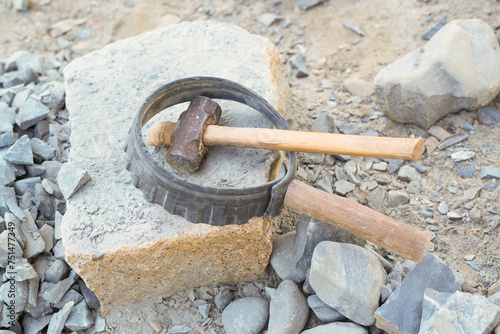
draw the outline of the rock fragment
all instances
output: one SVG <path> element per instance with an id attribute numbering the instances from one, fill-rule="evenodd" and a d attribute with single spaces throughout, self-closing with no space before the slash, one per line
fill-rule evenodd
<path id="1" fill-rule="evenodd" d="M 384 201 L 386 197 L 387 193 L 383 186 L 378 186 L 368 194 L 368 206 L 373 209 L 382 213 Z"/>
<path id="2" fill-rule="evenodd" d="M 446 25 L 448 16 L 446 15 L 445 15 L 434 25 L 428 29 L 421 35 L 422 39 L 426 40 L 430 40 L 442 27 Z"/>
<path id="3" fill-rule="evenodd" d="M 45 273 L 45 280 L 49 282 L 56 283 L 60 281 L 68 275 L 69 271 L 69 266 L 63 261 L 59 259 L 56 259 L 53 263 L 49 265 Z"/>
<path id="4" fill-rule="evenodd" d="M 90 180 L 90 176 L 86 170 L 77 167 L 67 163 L 61 167 L 57 176 L 57 183 L 63 195 L 66 200 L 75 194 L 84 184 Z"/>
<path id="5" fill-rule="evenodd" d="M 55 149 L 50 146 L 43 141 L 37 138 L 31 138 L 30 143 L 32 150 L 33 154 L 43 160 L 50 160 L 54 159 L 55 155 Z"/>
<path id="6" fill-rule="evenodd" d="M 408 165 L 405 165 L 399 169 L 398 176 L 400 179 L 408 182 L 412 181 L 416 181 L 420 182 L 422 177 L 420 173 L 415 168 Z"/>
<path id="7" fill-rule="evenodd" d="M 387 195 L 387 206 L 390 207 L 396 207 L 405 204 L 409 202 L 410 198 L 407 192 L 403 190 L 390 190 Z"/>
<path id="8" fill-rule="evenodd" d="M 458 170 L 458 174 L 464 178 L 472 178 L 476 171 L 475 168 L 476 167 L 472 164 L 468 164 L 468 165 Z"/>
<path id="9" fill-rule="evenodd" d="M 39 177 L 29 177 L 19 180 L 15 181 L 13 184 L 15 191 L 18 196 L 23 196 L 27 191 L 28 193 L 29 189 L 35 191 L 36 187 L 37 184 L 41 183 L 41 178 Z"/>
<path id="10" fill-rule="evenodd" d="M 274 13 L 265 13 L 257 16 L 257 20 L 262 24 L 267 27 L 271 26 L 277 19 L 277 15 Z"/>
<path id="11" fill-rule="evenodd" d="M 0 158 L 0 186 L 10 186 L 16 179 L 15 172 L 15 168 L 8 162 L 3 159 Z M 0 211 L 1 213 L 1 208 Z"/>
<path id="12" fill-rule="evenodd" d="M 4 230 L 0 235 L 0 268 L 6 268 L 8 263 L 9 256 L 13 255 L 17 258 L 21 258 L 23 251 L 17 240 L 12 240 L 9 236 L 9 230 Z M 9 249 L 9 243 L 11 247 L 9 251 Z"/>
<path id="13" fill-rule="evenodd" d="M 9 148 L 3 158 L 5 160 L 13 164 L 26 165 L 31 165 L 34 163 L 33 158 L 33 154 L 31 146 L 29 137 L 26 135 L 24 135 L 16 141 L 14 145 Z"/>
<path id="14" fill-rule="evenodd" d="M 499 45 L 493 31 L 487 24 L 480 20 L 455 20 L 450 22 L 437 32 L 434 36 L 425 46 L 410 53 L 380 71 L 374 79 L 375 91 L 380 104 L 387 115 L 394 120 L 401 123 L 411 123 L 427 128 L 446 114 L 464 109 L 475 110 L 488 104 L 500 93 L 500 60 L 498 56 Z M 469 61 L 470 56 L 473 60 Z"/>
<path id="15" fill-rule="evenodd" d="M 399 170 L 400 167 L 404 164 L 404 160 L 400 159 L 390 159 L 389 162 L 388 167 L 388 171 L 391 173 L 393 173 Z"/>
<path id="16" fill-rule="evenodd" d="M 399 331 L 410 334 L 415 334 L 419 333 L 421 314 L 422 316 L 422 302 L 425 289 L 430 288 L 443 292 L 453 292 L 461 290 L 461 284 L 457 282 L 454 272 L 433 254 L 427 253 L 421 262 L 416 265 L 381 307 L 376 310 L 375 314 L 376 322 L 376 326 L 388 332 L 397 332 Z M 412 313 L 407 311 L 412 309 Z"/>
<path id="17" fill-rule="evenodd" d="M 25 314 L 23 317 L 22 326 L 25 334 L 26 333 L 38 333 L 42 331 L 49 323 L 52 316 L 53 315 L 47 315 L 39 317 L 35 317 L 28 315 L 30 314 Z"/>
<path id="18" fill-rule="evenodd" d="M 302 54 L 298 53 L 289 60 L 290 65 L 296 70 L 295 75 L 297 78 L 301 78 L 306 77 L 309 75 L 307 64 Z"/>
<path id="19" fill-rule="evenodd" d="M 489 334 L 500 322 L 500 309 L 483 296 L 466 293 L 459 291 L 452 293 L 439 292 L 427 287 L 424 293 L 420 331 L 422 333 L 438 333 L 440 328 L 445 329 L 451 333 L 474 333 Z"/>
<path id="20" fill-rule="evenodd" d="M 380 262 L 375 255 L 364 249 L 355 245 L 337 243 L 328 241 L 317 244 L 313 254 L 309 276 L 310 283 L 319 298 L 328 305 L 338 311 L 349 319 L 361 325 L 368 326 L 375 322 L 373 315 L 379 304 L 380 288 L 386 281 L 386 274 Z M 359 268 L 366 268 L 360 272 Z M 359 291 L 365 292 L 361 295 Z"/>
<path id="21" fill-rule="evenodd" d="M 336 182 L 335 181 L 334 187 L 337 194 L 344 196 L 355 189 L 355 184 L 345 180 L 340 180 Z"/>
<path id="22" fill-rule="evenodd" d="M 472 158 L 476 155 L 475 154 L 473 151 L 466 149 L 459 149 L 450 154 L 450 156 L 451 160 L 456 163 L 459 162 L 471 159 Z"/>
<path id="23" fill-rule="evenodd" d="M 29 53 L 25 53 L 15 58 L 17 59 L 15 61 L 18 70 L 22 70 L 29 69 L 36 73 L 42 73 L 42 66 L 40 58 L 41 57 L 37 54 Z"/>
<path id="24" fill-rule="evenodd" d="M 366 81 L 355 77 L 351 77 L 353 78 L 347 78 L 344 82 L 344 86 L 347 91 L 352 95 L 354 96 L 358 96 L 362 98 L 366 98 L 374 94 L 374 89 L 372 83 Z"/>
<path id="25" fill-rule="evenodd" d="M 269 301 L 263 298 L 257 297 L 246 297 L 237 300 L 228 305 L 224 310 L 222 314 L 222 323 L 227 334 L 239 334 L 241 333 L 256 334 L 260 333 L 265 326 L 269 317 Z"/>
<path id="26" fill-rule="evenodd" d="M 30 97 L 27 101 L 22 104 L 18 113 L 16 120 L 16 122 L 21 129 L 25 130 L 34 125 L 45 118 L 49 114 L 50 110 L 45 105 L 38 101 Z"/>
<path id="27" fill-rule="evenodd" d="M 496 109 L 492 107 L 487 106 L 487 107 L 480 108 L 478 111 L 478 115 L 479 121 L 481 124 L 490 125 L 500 123 L 500 112 Z"/>
<path id="28" fill-rule="evenodd" d="M 1 285 L 0 290 L 0 297 L 5 305 L 3 305 L 3 309 L 7 309 L 7 305 L 14 305 L 14 310 L 17 315 L 21 314 L 27 305 L 28 297 L 28 286 L 27 281 L 16 281 L 14 276 L 7 274 L 6 276 L 7 280 Z M 16 293 L 11 293 L 13 289 Z M 2 319 L 3 321 L 8 319 Z"/>
<path id="29" fill-rule="evenodd" d="M 438 146 L 438 148 L 443 150 L 444 149 L 451 146 L 456 144 L 465 140 L 468 136 L 467 134 L 459 134 L 454 136 L 453 136 L 446 139 L 441 142 Z"/>
<path id="30" fill-rule="evenodd" d="M 274 293 L 271 299 L 269 311 L 269 315 L 268 334 L 300 334 L 307 321 L 309 313 L 309 310 L 306 299 L 293 281 L 289 280 L 283 280 Z"/>
<path id="31" fill-rule="evenodd" d="M 333 322 L 323 325 L 321 325 L 305 331 L 301 334 L 369 334 L 368 330 L 361 326 L 353 323 L 343 322 Z"/>
<path id="32" fill-rule="evenodd" d="M 43 85 L 40 90 L 41 92 L 40 94 L 41 102 L 45 105 L 52 111 L 57 111 L 63 108 L 65 103 L 65 90 L 63 82 L 53 81 Z"/>
<path id="33" fill-rule="evenodd" d="M 66 327 L 73 331 L 77 331 L 87 329 L 91 327 L 94 323 L 93 317 L 84 300 L 83 300 L 78 303 L 74 305 L 65 323 L 65 327 Z"/>
<path id="34" fill-rule="evenodd" d="M 449 209 L 446 203 L 447 202 L 441 201 L 443 202 L 440 202 L 437 208 L 438 212 L 443 215 L 446 215 L 448 213 Z"/>
<path id="35" fill-rule="evenodd" d="M 43 298 L 49 302 L 54 304 L 59 302 L 70 288 L 73 284 L 75 282 L 75 278 L 74 275 L 70 275 L 70 277 L 58 282 L 47 289 L 43 294 Z"/>
<path id="36" fill-rule="evenodd" d="M 352 135 L 356 135 L 360 134 L 360 132 L 358 128 L 354 125 L 350 124 L 346 124 L 342 125 L 338 125 L 337 128 L 340 133 L 345 134 Z"/>
<path id="37" fill-rule="evenodd" d="M 54 308 L 58 309 L 62 309 L 67 303 L 67 302 L 72 301 L 76 304 L 83 300 L 83 296 L 74 290 L 70 289 L 66 293 L 56 304 L 52 304 Z"/>
<path id="38" fill-rule="evenodd" d="M 311 131 L 314 132 L 329 133 L 333 133 L 334 131 L 334 121 L 333 117 L 325 113 L 322 113 L 315 119 L 311 127 Z"/>
<path id="39" fill-rule="evenodd" d="M 481 179 L 500 179 L 500 169 L 497 168 L 493 166 L 489 165 L 490 166 L 481 166 L 479 177 Z"/>
<path id="40" fill-rule="evenodd" d="M 345 321 L 346 319 L 341 313 L 332 308 L 326 304 L 316 295 L 312 295 L 307 298 L 307 302 L 309 306 L 318 318 L 320 320 L 324 323 L 328 323 L 338 321 Z"/>
<path id="41" fill-rule="evenodd" d="M 216 295 L 214 298 L 214 303 L 219 309 L 219 310 L 223 311 L 233 298 L 234 296 L 234 292 L 229 289 L 221 289 Z"/>
<path id="42" fill-rule="evenodd" d="M 296 232 L 294 231 L 276 237 L 273 242 L 273 251 L 270 258 L 270 264 L 282 280 L 290 279 L 297 283 L 301 283 L 305 280 L 306 274 L 308 268 L 296 268 L 294 261 L 294 249 L 296 242 Z"/>
<path id="43" fill-rule="evenodd" d="M 47 334 L 59 334 L 62 332 L 65 323 L 74 305 L 75 304 L 71 301 L 70 301 L 58 312 L 53 315 L 51 319 L 47 330 Z"/>
<path id="44" fill-rule="evenodd" d="M 14 142 L 14 134 L 12 126 L 7 127 L 1 128 L 0 129 L 0 147 L 4 147 L 12 145 Z"/>
<path id="45" fill-rule="evenodd" d="M 105 318 L 102 317 L 98 315 L 95 320 L 95 324 L 94 329 L 95 327 L 96 332 L 101 332 L 105 330 L 106 326 Z"/>
<path id="46" fill-rule="evenodd" d="M 325 177 L 323 177 L 316 181 L 314 185 L 317 188 L 328 193 L 333 194 L 333 189 L 332 178 L 328 175 Z"/>
<path id="47" fill-rule="evenodd" d="M 83 280 L 79 279 L 78 282 L 79 288 L 80 286 L 80 291 L 84 297 L 87 304 L 90 309 L 95 309 L 99 307 L 100 306 L 100 302 L 98 298 L 96 296 L 86 285 L 83 281 Z"/>
<path id="48" fill-rule="evenodd" d="M 361 27 L 360 27 L 356 25 L 345 22 L 342 22 L 342 26 L 358 35 L 362 37 L 366 36 L 366 34 Z"/>
<path id="49" fill-rule="evenodd" d="M 297 0 L 297 5 L 300 9 L 305 10 L 306 10 L 319 4 L 322 3 L 326 2 L 326 0 Z"/>
<path id="50" fill-rule="evenodd" d="M 21 220 L 20 225 L 22 232 L 26 239 L 24 247 L 24 258 L 30 259 L 45 251 L 45 243 L 39 232 L 38 228 L 29 211 L 24 211 L 24 219 Z"/>
<path id="51" fill-rule="evenodd" d="M 308 270 L 310 266 L 315 247 L 322 241 L 332 241 L 344 243 L 350 243 L 362 246 L 366 244 L 367 241 L 332 225 L 314 219 L 306 215 L 302 215 L 298 222 L 297 221 L 295 243 L 293 253 L 293 259 L 295 267 L 302 270 Z"/>

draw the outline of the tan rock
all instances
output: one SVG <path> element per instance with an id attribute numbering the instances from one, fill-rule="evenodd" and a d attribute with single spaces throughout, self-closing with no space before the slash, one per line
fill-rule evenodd
<path id="1" fill-rule="evenodd" d="M 67 201 L 67 211 L 63 218 L 61 231 L 67 262 L 80 276 L 100 300 L 105 314 L 115 306 L 171 295 L 193 287 L 253 280 L 264 275 L 272 247 L 270 219 L 255 218 L 245 225 L 218 227 L 201 224 L 192 224 L 180 217 L 168 214 L 162 207 L 147 202 L 140 191 L 130 183 L 130 173 L 125 170 L 125 156 L 123 148 L 132 121 L 145 99 L 158 87 L 179 78 L 194 76 L 216 76 L 239 82 L 261 95 L 283 114 L 290 93 L 278 51 L 270 41 L 231 25 L 214 22 L 187 22 L 158 29 L 132 38 L 116 42 L 76 60 L 65 68 L 66 102 L 72 124 L 70 162 L 88 171 L 92 179 Z M 269 175 L 269 171 L 257 166 L 255 174 Z M 241 105 L 233 105 L 233 108 L 248 108 Z"/>
<path id="2" fill-rule="evenodd" d="M 344 81 L 344 86 L 347 91 L 352 95 L 361 97 L 362 98 L 366 98 L 370 96 L 374 93 L 374 89 L 372 83 L 355 77 L 351 78 L 349 78 Z"/>

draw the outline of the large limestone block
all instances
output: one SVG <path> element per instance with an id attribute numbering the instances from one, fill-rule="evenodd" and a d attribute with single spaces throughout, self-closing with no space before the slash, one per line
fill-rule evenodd
<path id="1" fill-rule="evenodd" d="M 67 262 L 79 274 L 100 300 L 105 313 L 116 305 L 169 295 L 191 287 L 253 280 L 264 275 L 272 246 L 270 220 L 263 218 L 255 218 L 245 225 L 219 227 L 191 224 L 182 218 L 168 214 L 159 206 L 147 202 L 140 191 L 130 183 L 130 173 L 125 170 L 125 154 L 123 150 L 132 121 L 145 99 L 160 86 L 177 79 L 192 76 L 216 76 L 239 82 L 260 94 L 280 112 L 284 112 L 289 90 L 278 51 L 270 41 L 231 25 L 213 22 L 188 22 L 161 28 L 132 38 L 116 42 L 75 60 L 65 68 L 66 104 L 70 113 L 72 145 L 68 163 L 87 170 L 92 179 L 69 199 L 62 224 L 62 236 Z M 254 183 L 259 175 L 269 175 L 269 163 L 255 160 L 245 180 Z M 236 104 L 232 108 L 254 114 L 255 120 L 262 116 L 250 108 Z M 238 123 L 238 119 L 227 118 L 226 124 Z M 227 161 L 236 165 L 240 161 Z"/>
<path id="2" fill-rule="evenodd" d="M 430 41 L 423 47 L 413 51 L 380 71 L 374 80 L 375 90 L 378 100 L 384 111 L 391 119 L 401 123 L 411 123 L 427 128 L 442 117 L 451 112 L 456 112 L 464 109 L 475 110 L 490 103 L 500 92 L 500 49 L 499 44 L 492 28 L 480 20 L 472 19 L 470 20 L 455 20 L 450 22 L 436 33 Z"/>

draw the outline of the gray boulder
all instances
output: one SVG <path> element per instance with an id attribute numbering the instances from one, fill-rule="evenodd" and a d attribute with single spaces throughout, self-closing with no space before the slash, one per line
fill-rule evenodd
<path id="1" fill-rule="evenodd" d="M 494 32 L 485 22 L 475 19 L 469 20 L 453 20 L 440 29 L 424 47 L 417 49 L 380 71 L 374 80 L 376 96 L 385 113 L 396 122 L 416 124 L 424 128 L 428 128 L 442 117 L 451 112 L 456 112 L 464 109 L 471 110 L 476 110 L 490 103 L 500 93 L 500 48 Z"/>
<path id="2" fill-rule="evenodd" d="M 307 321 L 309 313 L 309 310 L 306 299 L 295 283 L 290 280 L 283 280 L 272 295 L 270 306 L 270 310 L 268 330 L 268 334 L 300 334 Z"/>
<path id="3" fill-rule="evenodd" d="M 380 287 L 386 283 L 387 276 L 385 270 L 376 256 L 364 248 L 355 245 L 338 243 L 329 241 L 323 241 L 316 246 L 313 254 L 309 276 L 310 283 L 317 295 L 322 301 L 342 314 L 349 319 L 364 326 L 369 326 L 375 322 L 373 315 L 378 306 L 381 292 Z"/>
<path id="4" fill-rule="evenodd" d="M 260 333 L 266 324 L 269 317 L 269 301 L 263 298 L 257 297 L 246 297 L 237 300 L 228 305 L 224 310 L 222 314 L 222 323 L 227 334 L 256 334 Z"/>
<path id="5" fill-rule="evenodd" d="M 500 322 L 500 309 L 483 296 L 464 293 L 459 291 L 452 293 L 448 293 L 438 292 L 428 287 L 424 292 L 422 316 L 420 328 L 420 333 L 444 333 L 439 329 L 446 329 L 446 332 L 453 333 L 468 333 L 489 334 Z"/>

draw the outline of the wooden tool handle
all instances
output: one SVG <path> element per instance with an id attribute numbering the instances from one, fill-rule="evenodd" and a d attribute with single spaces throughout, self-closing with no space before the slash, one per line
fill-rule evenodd
<path id="1" fill-rule="evenodd" d="M 376 137 L 297 131 L 257 128 L 243 128 L 208 125 L 203 135 L 203 143 L 208 146 L 220 145 L 259 148 L 289 151 L 317 153 L 340 155 L 361 156 L 379 158 L 417 160 L 423 152 L 424 144 L 422 138 L 402 138 Z M 160 122 L 153 125 L 148 133 L 147 144 L 154 146 L 169 146 L 171 133 L 176 123 L 168 122 Z"/>
<path id="2" fill-rule="evenodd" d="M 393 219 L 367 207 L 345 198 L 319 190 L 295 179 L 289 186 L 284 201 L 284 205 L 289 208 L 300 213 L 308 215 L 313 218 L 338 227 L 386 249 L 405 258 L 419 263 L 426 253 L 431 239 L 431 235 Z"/>
<path id="3" fill-rule="evenodd" d="M 383 158 L 396 158 L 414 160 L 418 159 L 423 152 L 424 144 L 422 138 L 401 138 L 377 137 L 298 131 L 256 128 L 246 128 L 224 127 L 212 125 L 207 127 L 203 137 L 204 144 L 211 146 L 219 145 L 253 147 L 288 151 L 303 152 Z"/>

